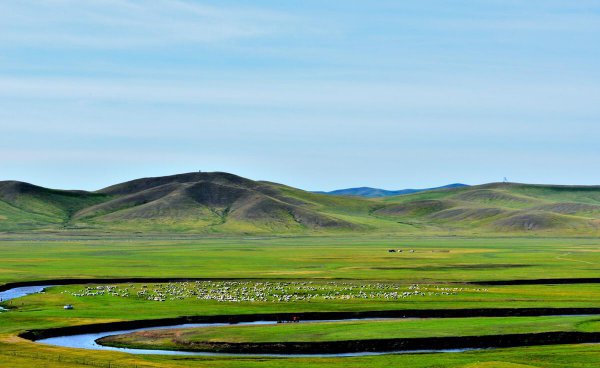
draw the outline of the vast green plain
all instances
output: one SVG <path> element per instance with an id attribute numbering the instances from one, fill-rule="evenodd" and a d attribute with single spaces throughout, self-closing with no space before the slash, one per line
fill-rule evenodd
<path id="1" fill-rule="evenodd" d="M 289 302 L 221 302 L 188 298 L 159 302 L 141 298 L 106 295 L 86 297 L 74 296 L 87 286 L 81 285 L 51 287 L 46 293 L 27 296 L 4 304 L 13 310 L 0 314 L 0 362 L 3 366 L 28 367 L 32 365 L 54 367 L 110 364 L 128 366 L 198 366 L 221 367 L 248 366 L 328 366 L 339 364 L 340 359 L 348 366 L 383 367 L 393 365 L 424 367 L 444 366 L 459 367 L 549 367 L 596 366 L 600 359 L 600 352 L 594 345 L 548 346 L 437 354 L 415 354 L 344 358 L 253 358 L 141 356 L 106 351 L 96 352 L 47 346 L 16 337 L 23 330 L 91 323 L 191 315 L 246 314 L 270 312 L 334 311 L 363 310 L 528 307 L 600 307 L 600 284 L 557 285 L 508 285 L 482 286 L 464 283 L 473 281 L 552 278 L 596 277 L 600 261 L 599 240 L 594 238 L 543 238 L 515 237 L 493 238 L 370 236 L 242 237 L 222 238 L 190 237 L 183 239 L 125 237 L 86 237 L 75 235 L 38 234 L 32 237 L 28 235 L 4 235 L 0 245 L 3 258 L 0 270 L 0 282 L 91 277 L 196 277 L 240 279 L 244 282 L 279 283 L 309 282 L 341 289 L 353 286 L 381 284 L 392 285 L 406 291 L 416 283 L 420 288 L 463 289 L 452 295 L 429 295 L 392 299 L 319 299 Z M 586 326 L 595 331 L 594 317 L 576 317 L 553 321 L 563 330 L 579 329 Z M 531 324 L 489 323 L 485 333 L 531 330 Z M 435 327 L 466 334 L 465 324 L 457 319 Z M 432 332 L 430 324 L 413 328 L 426 335 Z M 69 303 L 76 307 L 71 311 L 62 310 L 62 306 Z M 126 287 L 137 290 L 143 286 L 137 283 Z M 387 252 L 391 248 L 407 250 L 400 253 Z M 344 335 L 344 328 L 329 333 Z M 544 323 L 542 329 L 552 327 L 553 323 Z"/>

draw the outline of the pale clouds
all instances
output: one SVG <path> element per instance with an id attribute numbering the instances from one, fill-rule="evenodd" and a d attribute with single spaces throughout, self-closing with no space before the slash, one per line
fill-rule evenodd
<path id="1" fill-rule="evenodd" d="M 404 109 L 445 109 L 449 113 L 462 110 L 479 111 L 526 111 L 530 114 L 600 112 L 600 85 L 581 81 L 565 80 L 544 81 L 535 83 L 528 81 L 497 81 L 490 85 L 489 81 L 447 77 L 443 80 L 410 83 L 401 81 L 394 83 L 375 81 L 348 81 L 337 79 L 300 79 L 272 80 L 248 79 L 233 81 L 206 81 L 119 79 L 56 78 L 32 77 L 0 77 L 0 96 L 5 99 L 28 99 L 46 101 L 70 101 L 76 103 L 116 102 L 177 104 L 182 105 L 219 105 L 235 107 L 248 106 L 290 108 L 344 108 L 348 110 L 377 110 L 398 111 Z"/>
<path id="2" fill-rule="evenodd" d="M 290 15 L 247 7 L 228 8 L 202 5 L 196 2 L 177 0 L 159 0 L 145 1 L 123 0 L 45 0 L 41 1 L 24 0 L 0 2 L 0 41 L 7 44 L 31 45 L 45 47 L 121 48 L 138 47 L 153 47 L 165 45 L 225 42 L 274 34 L 294 20 Z"/>

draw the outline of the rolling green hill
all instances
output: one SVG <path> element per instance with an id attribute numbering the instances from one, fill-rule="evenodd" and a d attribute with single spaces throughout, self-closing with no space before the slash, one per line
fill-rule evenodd
<path id="1" fill-rule="evenodd" d="M 531 232 L 554 232 L 574 234 L 579 233 L 597 233 L 600 227 L 600 186 L 573 186 L 535 185 L 511 183 L 493 183 L 478 186 L 425 192 L 403 196 L 386 198 L 382 201 L 386 205 L 373 212 L 376 217 L 393 218 L 415 226 L 435 227 L 450 229 L 457 231 L 464 230 L 498 233 Z"/>
<path id="2" fill-rule="evenodd" d="M 110 196 L 100 193 L 93 193 L 82 191 L 54 190 L 16 181 L 0 181 L 0 230 L 23 230 L 50 227 L 64 227 L 70 224 L 74 213 L 84 208 L 108 200 Z"/>
<path id="3" fill-rule="evenodd" d="M 249 180 L 232 174 L 217 172 L 209 173 L 199 172 L 160 177 L 139 179 L 111 186 L 95 192 L 55 190 L 15 181 L 0 182 L 0 231 L 99 231 L 174 232 L 238 234 L 288 234 L 380 232 L 390 234 L 544 234 L 587 235 L 600 233 L 600 187 L 536 185 L 500 183 L 425 191 L 412 194 L 371 199 L 314 193 L 271 182 Z"/>
<path id="4" fill-rule="evenodd" d="M 211 232 L 224 233 L 289 233 L 331 231 L 352 231 L 369 228 L 369 211 L 373 204 L 364 200 L 325 196 L 311 193 L 273 183 L 254 181 L 226 173 L 206 173 L 200 172 L 161 177 L 139 179 L 119 184 L 94 192 L 53 190 L 19 182 L 0 182 L 0 230 L 59 229 L 90 229 L 95 230 Z"/>

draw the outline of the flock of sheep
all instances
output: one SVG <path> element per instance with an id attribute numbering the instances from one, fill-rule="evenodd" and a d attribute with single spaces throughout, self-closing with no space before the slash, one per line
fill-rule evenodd
<path id="1" fill-rule="evenodd" d="M 488 289 L 473 289 L 457 287 L 446 287 L 434 285 L 401 285 L 389 283 L 314 282 L 309 281 L 303 282 L 292 281 L 286 282 L 254 281 L 199 281 L 195 282 L 162 283 L 141 285 L 137 284 L 88 286 L 83 289 L 69 294 L 78 297 L 111 296 L 115 297 L 136 298 L 153 301 L 183 300 L 193 298 L 199 300 L 236 303 L 243 302 L 272 302 L 281 303 L 317 300 L 348 300 L 352 299 L 371 300 L 394 300 L 422 296 L 434 296 L 455 295 L 462 292 L 484 292 Z"/>

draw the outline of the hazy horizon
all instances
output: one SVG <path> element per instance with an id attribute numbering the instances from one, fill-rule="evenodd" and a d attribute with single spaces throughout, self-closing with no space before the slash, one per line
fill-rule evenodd
<path id="1" fill-rule="evenodd" d="M 94 190 L 131 179 L 196 171 L 225 171 L 253 179 L 268 180 L 308 190 L 329 190 L 366 186 L 391 190 L 432 187 L 455 183 L 477 184 L 502 181 L 548 184 L 600 185 L 600 173 L 593 169 L 600 160 L 600 48 L 594 46 L 600 38 L 600 1 L 425 1 L 415 2 L 313 1 L 166 1 L 26 1 L 0 3 L 0 180 L 20 180 L 53 188 Z"/>

